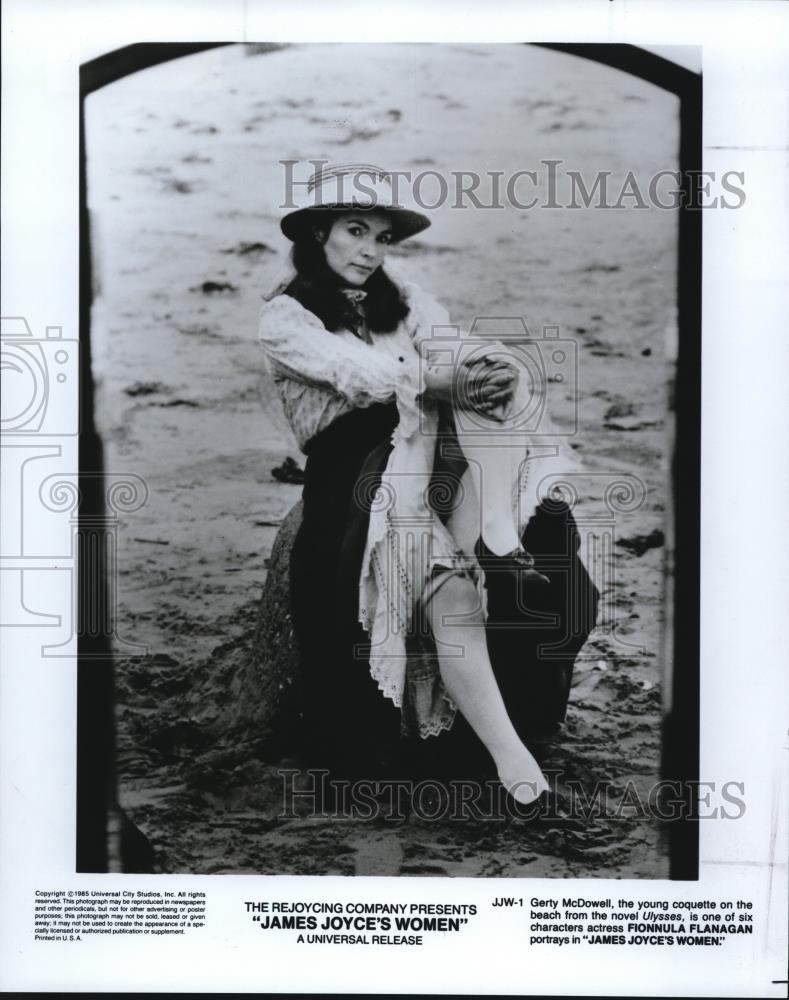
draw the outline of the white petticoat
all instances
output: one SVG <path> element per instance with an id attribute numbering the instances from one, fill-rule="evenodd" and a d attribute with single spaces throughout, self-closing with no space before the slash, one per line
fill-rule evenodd
<path id="1" fill-rule="evenodd" d="M 427 494 L 432 472 L 439 421 L 439 405 L 425 400 L 417 414 L 409 398 L 401 410 L 401 420 L 392 437 L 393 448 L 372 505 L 360 579 L 360 621 L 370 636 L 370 671 L 383 694 L 401 708 L 403 731 L 427 737 L 452 728 L 457 710 L 442 681 L 433 640 L 426 623 L 429 603 L 438 588 L 452 575 L 465 576 L 476 586 L 481 608 L 485 610 L 484 580 L 473 550 L 480 533 L 480 479 L 474 450 L 496 448 L 500 473 L 509 477 L 512 519 L 520 537 L 533 514 L 554 485 L 577 469 L 577 462 L 544 417 L 540 422 L 541 435 L 530 435 L 511 423 L 481 422 L 479 415 L 455 414 L 459 440 L 469 466 L 461 480 L 459 496 L 445 526 L 429 504 Z M 522 378 L 512 411 L 523 411 L 523 392 L 528 392 L 529 378 Z"/>

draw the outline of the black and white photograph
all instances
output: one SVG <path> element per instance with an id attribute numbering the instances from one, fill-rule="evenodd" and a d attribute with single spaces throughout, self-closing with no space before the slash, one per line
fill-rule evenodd
<path id="1" fill-rule="evenodd" d="M 532 45 L 248 44 L 179 55 L 95 90 L 85 101 L 88 218 L 95 289 L 90 328 L 96 423 L 107 473 L 134 471 L 146 500 L 118 521 L 115 580 L 117 783 L 122 812 L 144 838 L 149 869 L 163 872 L 363 875 L 668 877 L 669 845 L 656 805 L 670 636 L 673 410 L 677 349 L 680 114 L 679 97 L 632 74 L 579 55 Z"/>
<path id="2" fill-rule="evenodd" d="M 3 12 L 0 619 L 0 989 L 11 991 L 285 994 L 786 996 L 787 810 L 784 523 L 789 222 L 786 217 L 789 14 L 770 0 L 711 5 L 700 0 L 517 0 L 454 9 L 438 0 L 323 5 L 273 0 L 5 0 Z"/>

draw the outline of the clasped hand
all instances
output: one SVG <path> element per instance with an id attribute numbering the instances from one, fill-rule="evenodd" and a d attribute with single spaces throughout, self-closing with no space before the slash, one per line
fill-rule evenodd
<path id="1" fill-rule="evenodd" d="M 451 366 L 428 366 L 425 373 L 425 384 L 430 395 L 459 409 L 476 411 L 496 420 L 504 420 L 518 384 L 518 371 L 514 364 L 501 358 L 477 355 Z"/>

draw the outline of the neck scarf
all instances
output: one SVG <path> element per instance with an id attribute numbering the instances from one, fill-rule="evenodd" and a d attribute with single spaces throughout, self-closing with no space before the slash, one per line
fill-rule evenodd
<path id="1" fill-rule="evenodd" d="M 341 288 L 341 292 L 348 301 L 349 307 L 345 321 L 349 329 L 360 339 L 369 344 L 373 343 L 371 335 L 367 325 L 365 307 L 364 303 L 367 296 L 367 292 L 357 289 Z"/>

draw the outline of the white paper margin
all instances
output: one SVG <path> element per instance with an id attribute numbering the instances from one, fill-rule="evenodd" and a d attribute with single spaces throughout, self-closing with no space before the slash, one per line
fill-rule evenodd
<path id="1" fill-rule="evenodd" d="M 783 554 L 788 550 L 786 443 L 789 437 L 786 397 L 789 248 L 787 198 L 789 18 L 782 3 L 629 2 L 447 4 L 426 2 L 359 4 L 221 2 L 217 0 L 114 3 L 10 0 L 4 4 L 3 59 L 2 315 L 24 315 L 37 337 L 50 325 L 62 326 L 64 338 L 77 338 L 78 65 L 122 45 L 144 41 L 552 41 L 704 46 L 704 170 L 746 170 L 747 205 L 735 212 L 708 212 L 704 215 L 701 722 L 700 776 L 706 781 L 744 781 L 748 812 L 738 822 L 701 822 L 699 883 L 585 880 L 557 881 L 307 878 L 227 876 L 74 876 L 75 664 L 40 660 L 41 629 L 4 629 L 1 699 L 2 985 L 4 989 L 397 992 L 784 996 L 786 941 L 787 676 L 783 626 L 789 590 Z M 411 900 L 485 903 L 502 894 L 549 897 L 570 894 L 648 898 L 751 898 L 755 904 L 760 933 L 727 942 L 722 949 L 529 949 L 513 920 L 487 919 L 460 939 L 447 936 L 413 949 L 302 949 L 280 936 L 262 938 L 243 912 L 243 899 L 277 898 Z M 206 931 L 177 940 L 88 939 L 77 945 L 32 942 L 33 888 L 114 888 L 200 888 L 208 891 L 210 915 Z M 62 579 L 41 575 L 36 585 L 39 605 L 63 601 Z M 65 474 L 77 470 L 76 438 L 57 438 Z"/>

